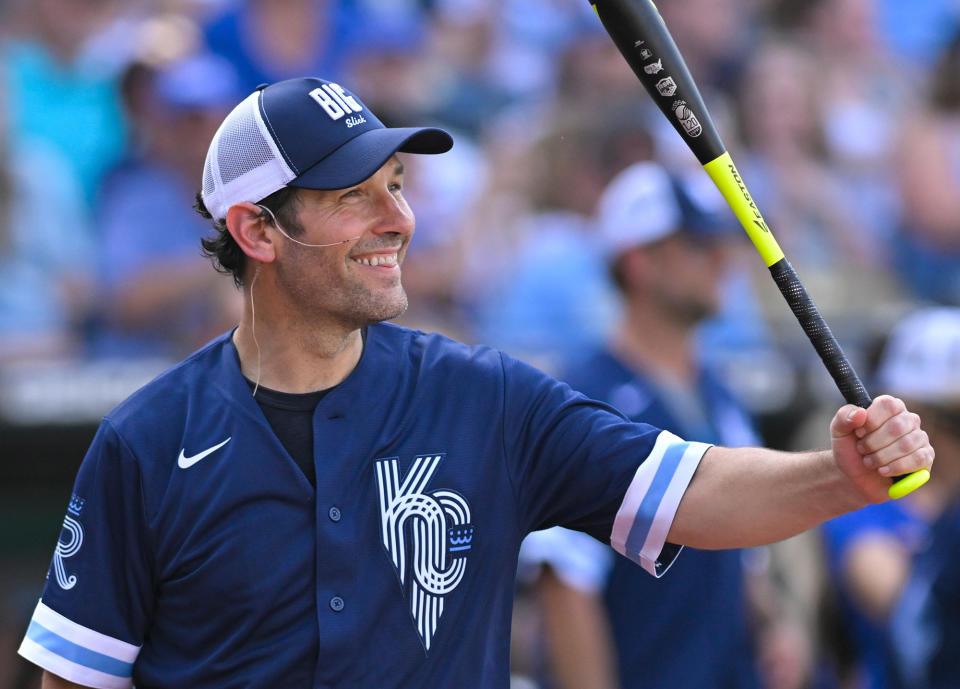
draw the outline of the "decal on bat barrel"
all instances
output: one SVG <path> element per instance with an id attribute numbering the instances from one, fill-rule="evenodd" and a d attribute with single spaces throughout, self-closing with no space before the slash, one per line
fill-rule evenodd
<path id="1" fill-rule="evenodd" d="M 686 101 L 682 100 L 673 101 L 672 108 L 675 116 L 685 131 L 688 136 L 695 138 L 701 135 L 703 129 L 697 117 L 687 105 Z"/>

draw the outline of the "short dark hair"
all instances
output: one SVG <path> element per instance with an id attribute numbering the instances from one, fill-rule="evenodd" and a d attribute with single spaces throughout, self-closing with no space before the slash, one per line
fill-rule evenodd
<path id="1" fill-rule="evenodd" d="M 229 231 L 224 218 L 215 219 L 206 207 L 202 197 L 202 191 L 197 191 L 193 208 L 203 217 L 212 221 L 213 236 L 201 238 L 202 255 L 211 259 L 214 267 L 218 272 L 232 275 L 234 283 L 239 289 L 243 284 L 243 275 L 246 264 L 246 256 Z M 297 187 L 284 187 L 256 203 L 271 210 L 285 230 L 293 236 L 301 235 L 304 230 L 296 217 L 300 202 Z M 261 211 L 261 216 L 269 219 L 269 214 Z"/>

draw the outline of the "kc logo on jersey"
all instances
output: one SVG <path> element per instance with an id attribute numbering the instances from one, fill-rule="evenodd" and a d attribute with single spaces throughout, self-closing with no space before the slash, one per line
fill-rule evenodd
<path id="1" fill-rule="evenodd" d="M 67 509 L 68 514 L 65 516 L 60 540 L 58 540 L 53 557 L 53 569 L 58 585 L 65 590 L 73 588 L 77 582 L 76 575 L 67 575 L 64 564 L 64 559 L 71 557 L 79 551 L 83 542 L 83 530 L 79 522 L 70 515 L 78 517 L 82 511 L 85 500 L 74 493 Z M 65 535 L 66 541 L 62 540 Z"/>
<path id="2" fill-rule="evenodd" d="M 378 459 L 375 464 L 380 508 L 382 541 L 398 575 L 405 594 L 409 590 L 410 611 L 420 638 L 426 650 L 430 650 L 431 642 L 444 608 L 444 598 L 458 586 L 464 575 L 468 555 L 473 543 L 474 533 L 469 506 L 463 496 L 453 490 L 435 490 L 428 493 L 424 490 L 445 455 L 418 455 L 404 477 L 399 476 L 399 458 Z"/>

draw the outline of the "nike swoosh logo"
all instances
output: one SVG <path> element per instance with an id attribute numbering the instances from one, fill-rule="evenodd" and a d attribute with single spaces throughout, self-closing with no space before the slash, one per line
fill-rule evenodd
<path id="1" fill-rule="evenodd" d="M 222 447 L 232 439 L 229 437 L 222 442 L 199 453 L 189 457 L 186 457 L 184 453 L 184 449 L 181 449 L 177 463 L 180 468 L 187 469 Z"/>

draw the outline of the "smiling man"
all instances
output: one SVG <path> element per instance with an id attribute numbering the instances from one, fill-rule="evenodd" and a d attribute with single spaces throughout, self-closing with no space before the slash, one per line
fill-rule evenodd
<path id="1" fill-rule="evenodd" d="M 442 153 L 453 143 L 442 130 L 385 128 L 354 94 L 334 82 L 305 78 L 276 83 L 251 94 L 226 119 L 209 147 L 198 208 L 214 222 L 204 248 L 243 291 L 246 307 L 239 325 L 138 391 L 105 417 L 78 474 L 45 588 L 19 653 L 45 669 L 44 687 L 162 688 L 185 687 L 507 688 L 509 681 L 509 641 L 515 570 L 520 543 L 528 532 L 559 524 L 590 533 L 660 577 L 685 544 L 709 549 L 745 546 L 781 539 L 848 510 L 884 500 L 890 476 L 932 466 L 933 452 L 917 418 L 897 399 L 880 396 L 868 410 L 844 406 L 831 423 L 832 450 L 789 455 L 761 449 L 710 447 L 637 422 L 500 352 L 382 323 L 406 309 L 400 269 L 415 223 L 403 196 L 403 168 L 396 153 Z"/>

